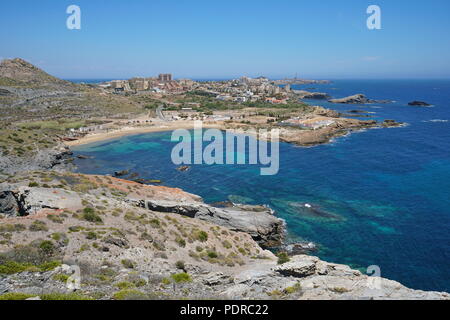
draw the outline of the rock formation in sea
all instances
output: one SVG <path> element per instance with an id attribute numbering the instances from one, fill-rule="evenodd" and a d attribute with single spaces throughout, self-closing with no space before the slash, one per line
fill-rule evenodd
<path id="1" fill-rule="evenodd" d="M 430 106 L 432 105 L 426 102 L 420 101 L 413 101 L 408 103 L 409 106 L 418 106 L 425 107 Z"/>
<path id="2" fill-rule="evenodd" d="M 331 99 L 328 101 L 332 103 L 345 104 L 362 104 L 383 103 L 388 103 L 391 101 L 389 100 L 375 100 L 369 99 L 363 94 L 356 94 L 354 95 L 342 98 L 335 99 Z"/>

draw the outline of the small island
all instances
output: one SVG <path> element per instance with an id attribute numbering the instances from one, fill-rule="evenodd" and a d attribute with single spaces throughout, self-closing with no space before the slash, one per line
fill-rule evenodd
<path id="1" fill-rule="evenodd" d="M 426 102 L 420 101 L 413 101 L 408 103 L 409 106 L 413 106 L 428 107 L 432 105 Z"/>

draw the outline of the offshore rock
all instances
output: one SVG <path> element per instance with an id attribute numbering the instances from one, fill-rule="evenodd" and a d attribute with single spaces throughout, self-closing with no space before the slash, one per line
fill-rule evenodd
<path id="1" fill-rule="evenodd" d="M 332 99 L 328 101 L 332 103 L 347 104 L 359 104 L 378 103 L 388 103 L 391 101 L 387 100 L 373 100 L 369 99 L 363 94 L 356 94 L 354 95 L 337 99 Z"/>
<path id="2" fill-rule="evenodd" d="M 421 106 L 423 107 L 432 106 L 426 102 L 420 101 L 411 101 L 413 102 L 409 102 L 408 105 L 411 106 Z"/>

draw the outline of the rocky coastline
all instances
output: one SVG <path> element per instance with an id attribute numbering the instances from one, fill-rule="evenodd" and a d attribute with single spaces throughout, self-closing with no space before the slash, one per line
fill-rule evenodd
<path id="1" fill-rule="evenodd" d="M 102 299 L 106 300 L 173 299 L 450 299 L 450 294 L 409 289 L 396 282 L 379 277 L 372 277 L 344 265 L 329 263 L 305 254 L 318 250 L 314 243 L 285 243 L 286 224 L 271 208 L 230 203 L 225 206 L 207 204 L 198 196 L 179 189 L 147 184 L 129 172 L 116 172 L 115 176 L 74 174 L 73 155 L 65 140 L 77 139 L 99 123 L 113 123 L 118 135 L 171 129 L 181 125 L 190 128 L 192 121 L 179 122 L 145 118 L 158 124 L 134 127 L 130 123 L 141 122 L 133 118 L 149 112 L 140 96 L 130 97 L 107 93 L 96 87 L 75 84 L 55 78 L 20 58 L 0 63 L 0 99 L 2 134 L 0 161 L 0 299 Z M 261 107 L 244 109 L 236 103 L 238 121 L 211 121 L 210 127 L 246 132 L 249 128 L 279 128 L 281 140 L 301 146 L 313 146 L 330 142 L 333 138 L 364 129 L 386 127 L 396 127 L 404 125 L 393 120 L 381 122 L 343 118 L 338 112 L 320 107 L 313 107 L 296 101 L 285 108 L 273 108 L 267 103 Z M 294 98 L 328 100 L 331 96 L 316 92 L 294 92 Z M 351 104 L 376 103 L 362 95 L 329 101 Z M 285 119 L 293 119 L 298 126 L 278 126 Z M 179 171 L 188 171 L 187 167 L 180 167 Z M 108 132 L 102 138 L 112 137 Z M 88 162 L 88 157 L 78 156 Z"/>
<path id="2" fill-rule="evenodd" d="M 10 156 L 0 155 L 0 175 L 13 175 L 20 172 L 24 172 L 36 170 L 47 170 L 66 171 L 70 171 L 75 168 L 72 164 L 73 158 L 73 154 L 69 147 L 63 144 L 60 144 L 54 147 L 42 150 L 37 150 L 35 154 L 20 156 Z"/>
<path id="3" fill-rule="evenodd" d="M 284 224 L 269 208 L 258 206 L 235 205 L 231 207 L 219 208 L 204 204 L 200 197 L 177 189 L 144 185 L 116 178 L 44 171 L 38 171 L 18 175 L 1 184 L 0 208 L 9 208 L 1 220 L 0 235 L 9 234 L 0 244 L 0 285 L 0 297 L 17 296 L 45 300 L 48 294 L 103 299 L 450 299 L 450 294 L 408 289 L 397 282 L 378 277 L 370 277 L 347 266 L 325 262 L 314 256 L 299 254 L 304 247 L 291 248 L 294 256 L 277 255 L 263 248 L 279 244 L 282 239 Z M 81 288 L 68 287 L 65 281 L 71 274 L 74 265 L 82 269 Z M 60 262 L 46 269 L 41 266 L 49 259 Z M 42 264 L 33 267 L 31 261 Z M 15 263 L 10 262 L 14 256 Z"/>

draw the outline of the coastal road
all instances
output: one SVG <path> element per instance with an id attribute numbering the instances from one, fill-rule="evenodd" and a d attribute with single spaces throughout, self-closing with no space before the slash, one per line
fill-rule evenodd
<path id="1" fill-rule="evenodd" d="M 167 121 L 164 115 L 163 116 L 162 110 L 164 109 L 164 105 L 160 105 L 156 110 L 156 113 L 159 119 L 165 121 Z"/>

